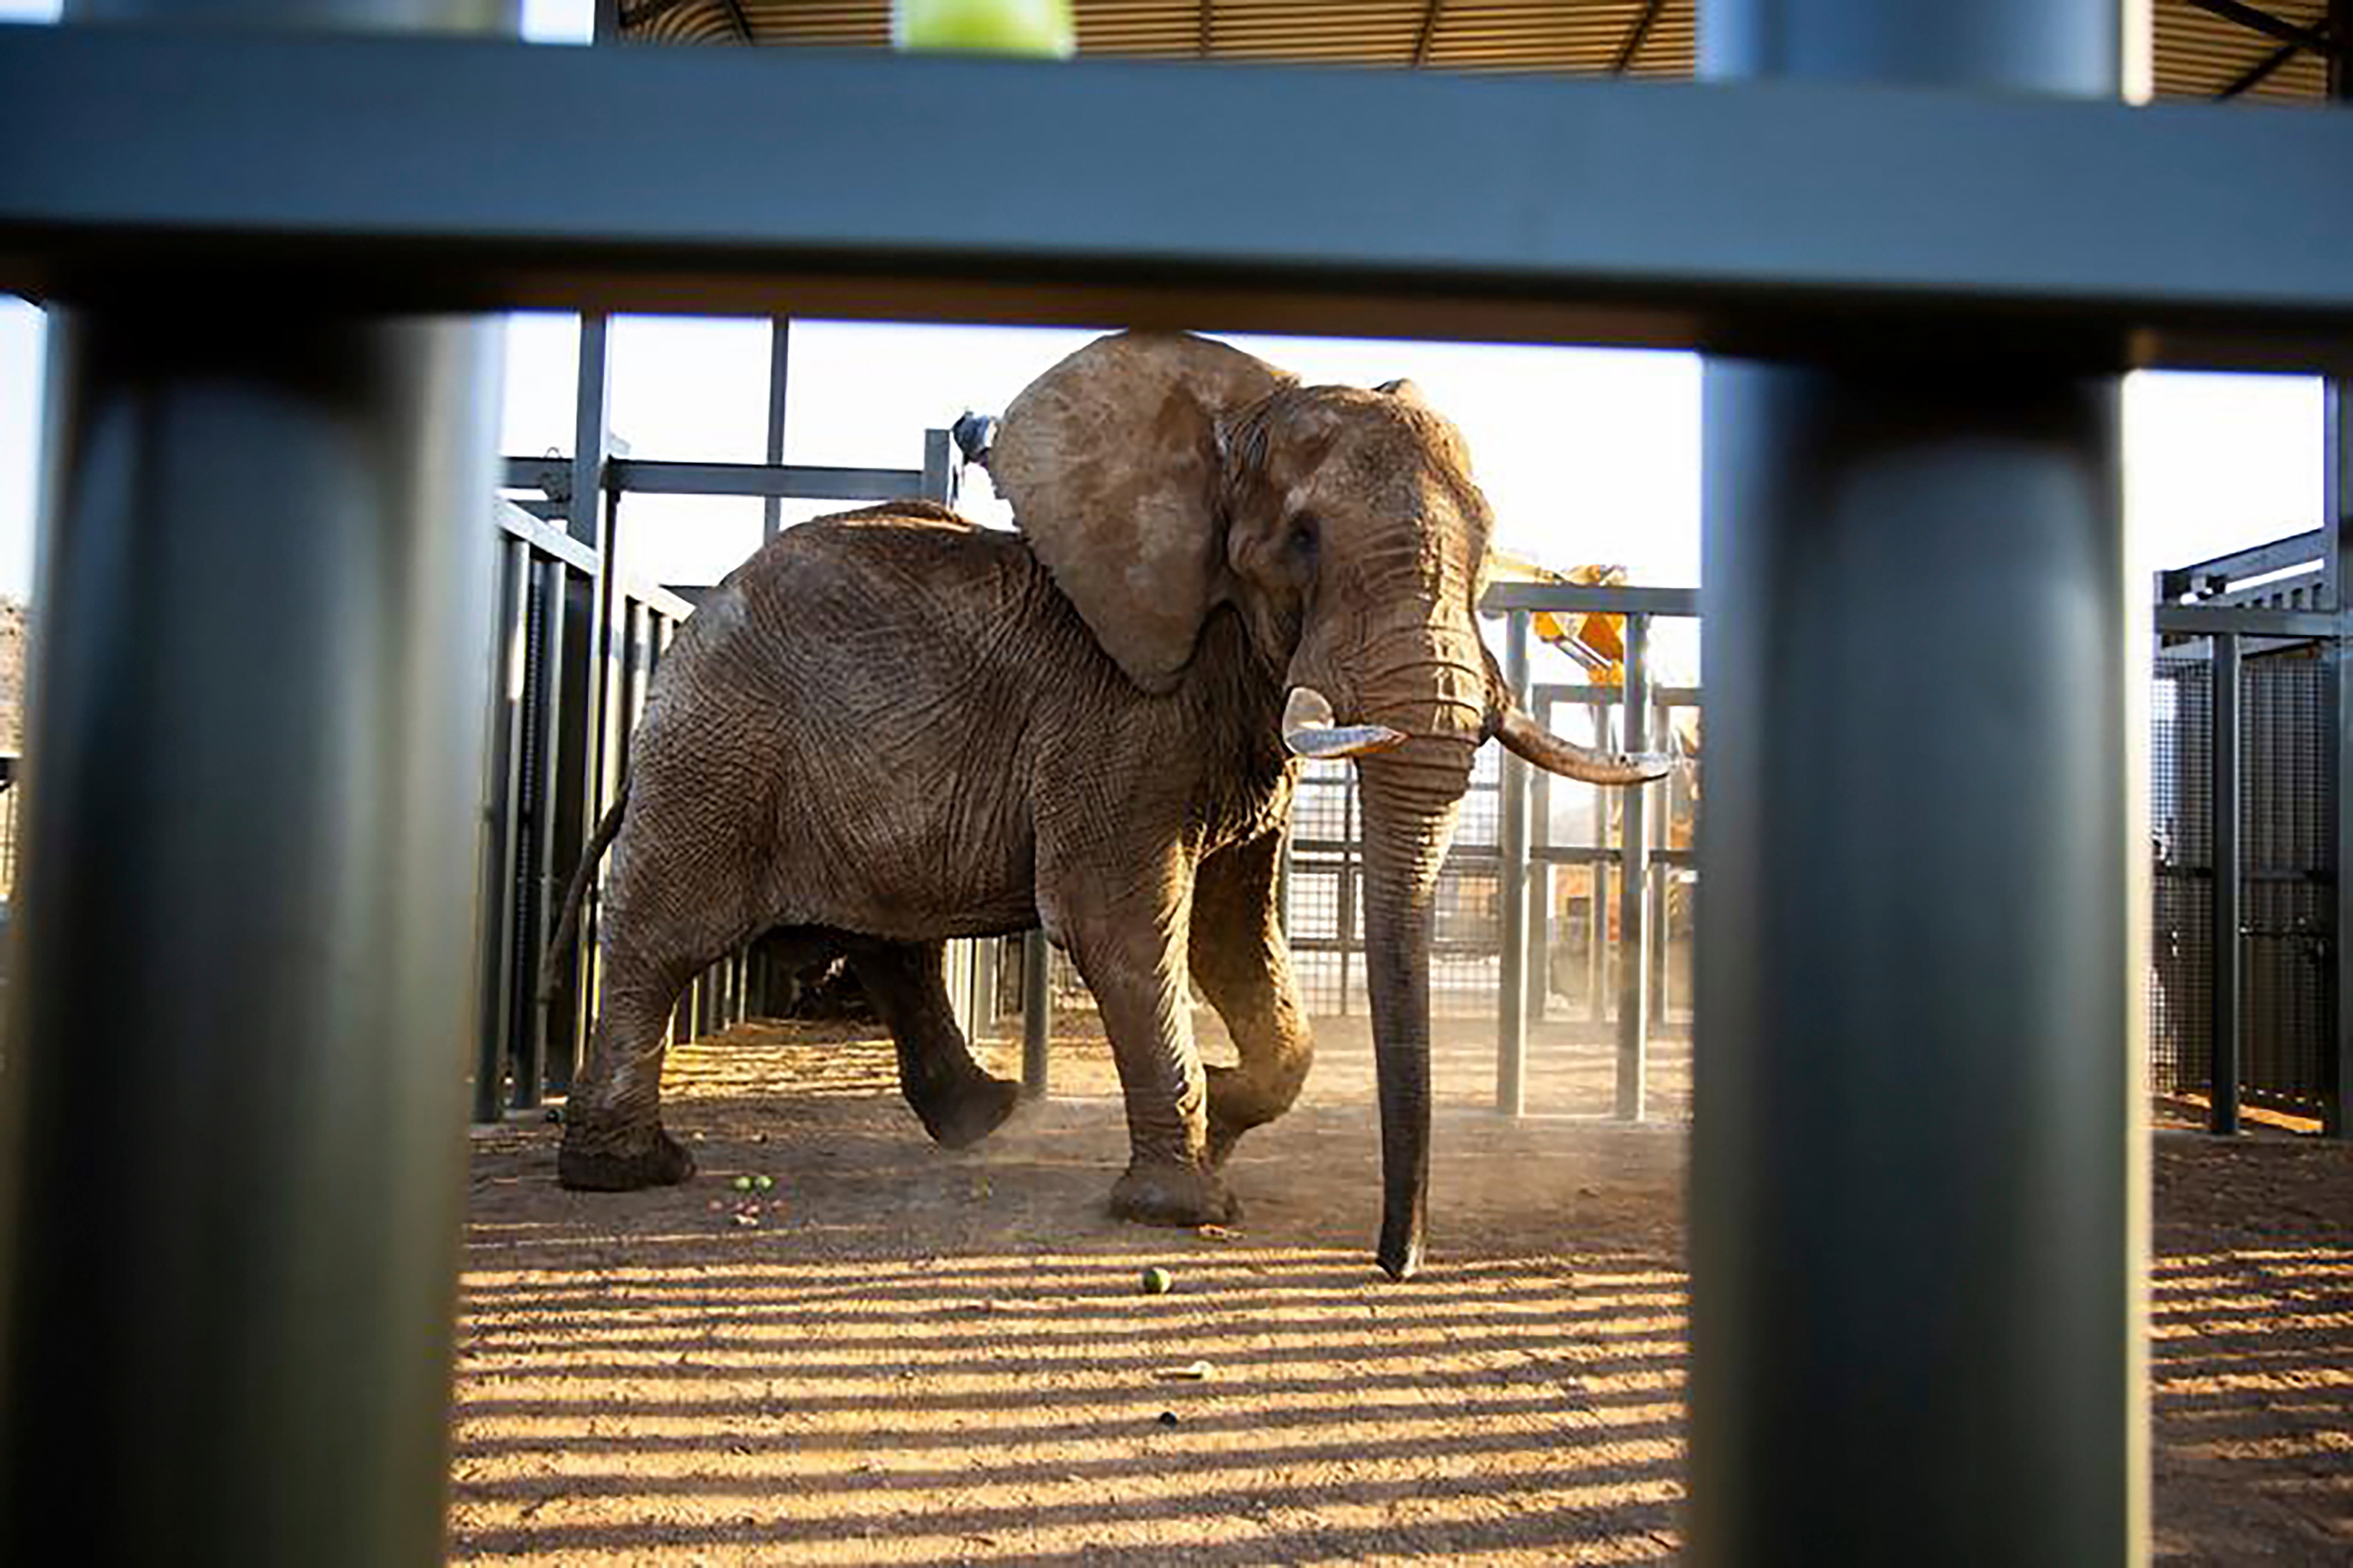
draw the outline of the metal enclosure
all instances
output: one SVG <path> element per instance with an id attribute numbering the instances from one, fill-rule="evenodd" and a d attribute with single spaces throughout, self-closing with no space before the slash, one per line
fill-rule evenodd
<path id="1" fill-rule="evenodd" d="M 2146 850 L 2130 805 L 2137 731 L 2115 497 L 2114 372 L 2150 363 L 2343 372 L 2353 320 L 2353 122 L 2344 115 L 2117 107 L 2117 7 L 2105 0 L 1891 6 L 1875 0 L 1721 0 L 1699 17 L 1705 83 L 1692 86 L 676 50 L 539 50 L 385 31 L 495 26 L 504 7 L 408 0 L 205 5 L 196 23 L 250 14 L 302 26 L 0 27 L 0 111 L 15 157 L 0 187 L 0 285 L 71 308 L 51 439 L 45 684 L 32 745 L 0 1191 L 0 1556 L 37 1556 L 55 1506 L 94 1469 L 125 1487 L 85 1523 L 92 1553 L 244 1562 L 423 1562 L 436 1553 L 461 1117 L 456 1055 L 476 1007 L 480 827 L 494 566 L 480 520 L 489 372 L 468 329 L 390 324 L 393 312 L 535 306 L 1162 323 L 1651 344 L 1710 352 L 1706 484 L 1712 762 L 1694 1148 L 1692 1553 L 1696 1562 L 2130 1563 L 2146 1552 L 2140 1132 L 2133 1091 Z M 97 1103 L 138 1122 L 141 1169 L 91 1173 L 70 1159 L 71 1121 Z M 163 275 L 248 302 L 236 328 L 142 310 Z M 939 182 L 944 132 L 980 125 L 1008 180 Z M 2012 747 L 2063 760 L 1993 792 L 1953 788 L 1969 759 Z M 326 613 L 263 634 L 200 613 L 255 593 Z M 597 546 L 596 437 L 578 444 L 572 537 Z M 2346 558 L 2346 414 L 2332 423 L 2330 552 Z M 150 535 L 182 548 L 194 574 L 165 583 L 131 569 Z M 203 857 L 232 837 L 253 849 L 230 897 Z M 1918 1115 L 1857 1128 L 1836 1108 L 1886 1097 Z M 2019 633 L 1991 668 L 1969 632 L 2000 613 Z M 124 950 L 182 955 L 162 977 L 122 974 Z M 111 0 L 108 16 L 153 22 L 153 0 Z M 1876 665 L 1905 652 L 1901 706 Z M 565 624 L 612 622 L 608 592 Z"/>

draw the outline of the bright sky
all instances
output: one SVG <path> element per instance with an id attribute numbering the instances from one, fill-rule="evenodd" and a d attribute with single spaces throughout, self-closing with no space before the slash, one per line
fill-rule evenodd
<path id="1" fill-rule="evenodd" d="M 1692 356 L 1561 349 L 1249 337 L 1232 341 L 1313 380 L 1371 384 L 1406 374 L 1464 430 L 1506 546 L 1559 567 L 1589 561 L 1624 563 L 1637 582 L 1682 586 L 1697 583 L 1699 367 Z M 2180 564 L 2319 525 L 2323 401 L 2315 380 L 2170 374 L 2129 377 L 2126 395 L 2126 518 L 2146 566 Z M 1086 331 L 798 322 L 794 329 L 788 398 L 788 462 L 920 467 L 923 429 L 946 424 L 964 409 L 999 410 L 1029 377 L 1093 334 Z M 757 462 L 764 457 L 767 327 L 759 321 L 628 318 L 616 325 L 612 424 L 637 456 Z M 41 314 L 19 300 L 0 297 L 0 593 L 29 597 L 44 333 Z M 713 580 L 759 542 L 758 502 L 641 497 L 628 503 L 624 564 L 673 583 Z M 576 327 L 569 317 L 530 316 L 510 321 L 504 450 L 522 454 L 569 447 Z M 526 30 L 546 42 L 585 37 L 588 0 L 528 0 Z M 53 16 L 57 0 L 0 0 L 0 18 Z M 985 492 L 975 513 L 1002 521 Z"/>

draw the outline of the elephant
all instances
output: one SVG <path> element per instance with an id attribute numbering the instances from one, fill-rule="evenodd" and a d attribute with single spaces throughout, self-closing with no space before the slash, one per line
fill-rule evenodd
<path id="1" fill-rule="evenodd" d="M 1006 407 L 984 459 L 1018 531 L 980 529 L 930 503 L 889 503 L 789 528 L 735 569 L 685 622 L 652 680 L 617 804 L 599 826 L 573 891 L 607 844 L 599 1016 L 565 1114 L 557 1172 L 565 1186 L 611 1191 L 686 1180 L 693 1160 L 660 1124 L 658 1087 L 670 1010 L 691 975 L 744 940 L 777 928 L 848 952 L 895 1041 L 902 1091 L 934 1140 L 958 1146 L 987 1135 L 1013 1110 L 1018 1088 L 976 1066 L 952 1017 L 941 974 L 944 940 L 1045 928 L 1096 997 L 1122 1086 L 1132 1157 L 1110 1192 L 1113 1215 L 1154 1225 L 1230 1223 L 1238 1210 L 1221 1171 L 1239 1137 L 1292 1107 L 1313 1054 L 1277 912 L 1277 879 L 1300 758 L 1356 757 L 1365 833 L 1366 959 L 1377 1057 L 1384 1192 L 1378 1264 L 1404 1279 L 1422 1259 L 1430 1136 L 1428 958 L 1435 884 L 1479 744 L 1493 737 L 1533 763 L 1588 782 L 1631 786 L 1666 772 L 1668 760 L 1583 748 L 1542 730 L 1515 701 L 1474 624 L 1493 521 L 1458 432 L 1405 381 L 1372 389 L 1310 384 L 1229 345 L 1182 333 L 1136 331 L 1096 339 L 1043 374 Z M 1228 1026 L 1237 1065 L 1205 1068 L 1193 1036 L 1193 985 Z"/>

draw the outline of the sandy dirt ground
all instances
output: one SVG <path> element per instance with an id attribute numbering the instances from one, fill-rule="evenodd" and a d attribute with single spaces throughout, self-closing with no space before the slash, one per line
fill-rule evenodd
<path id="1" fill-rule="evenodd" d="M 1492 1026 L 1440 1026 L 1430 1275 L 1398 1288 L 1369 1265 L 1378 1205 L 1369 1054 L 1361 1025 L 1320 1026 L 1318 1067 L 1299 1110 L 1243 1142 L 1230 1173 L 1249 1212 L 1231 1234 L 1151 1232 L 1104 1218 L 1102 1199 L 1126 1155 L 1124 1126 L 1100 1039 L 1057 1040 L 1055 1093 L 974 1152 L 934 1150 L 896 1098 L 888 1042 L 835 1026 L 748 1025 L 671 1054 L 669 1124 L 693 1144 L 704 1173 L 684 1188 L 610 1197 L 565 1194 L 552 1184 L 554 1127 L 523 1122 L 476 1137 L 453 1442 L 453 1558 L 546 1563 L 1663 1563 L 1677 1558 L 1684 1351 L 1682 1211 L 1688 1053 L 1662 1043 L 1651 1070 L 1652 1126 L 1610 1123 L 1611 1052 L 1548 1026 L 1531 1047 L 1528 1119 L 1493 1117 Z M 2151 1363 L 2157 1560 L 2175 1563 L 2353 1563 L 2353 1152 L 2275 1133 L 2231 1142 L 2158 1133 Z M 1166 1294 L 1142 1289 L 1148 1268 L 1167 1270 Z"/>

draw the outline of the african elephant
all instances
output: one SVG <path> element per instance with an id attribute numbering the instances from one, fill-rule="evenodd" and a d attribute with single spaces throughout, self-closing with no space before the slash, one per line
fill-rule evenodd
<path id="1" fill-rule="evenodd" d="M 987 461 L 1022 531 L 982 531 L 930 504 L 891 504 L 796 526 L 735 569 L 684 626 L 659 669 L 632 744 L 625 800 L 599 828 L 613 855 L 602 920 L 601 1012 L 566 1118 L 558 1170 L 565 1185 L 609 1190 L 684 1180 L 692 1159 L 660 1126 L 657 1088 L 668 1014 L 687 978 L 736 943 L 776 926 L 844 943 L 896 1041 L 902 1091 L 934 1139 L 955 1145 L 987 1135 L 1011 1111 L 1016 1089 L 979 1069 L 953 1022 L 941 975 L 943 940 L 1043 928 L 1068 952 L 1097 1000 L 1123 1087 L 1133 1158 L 1110 1195 L 1116 1215 L 1188 1226 L 1235 1215 L 1219 1167 L 1240 1135 L 1290 1108 L 1308 1069 L 1312 1047 L 1276 915 L 1276 879 L 1298 756 L 1360 756 L 1367 945 L 1386 1179 L 1379 1262 L 1398 1278 L 1415 1270 L 1422 1249 L 1429 1125 L 1427 961 L 1434 887 L 1477 746 L 1493 735 L 1532 762 L 1590 782 L 1629 784 L 1664 772 L 1664 759 L 1597 753 L 1546 733 L 1514 702 L 1473 623 L 1492 522 L 1458 434 L 1404 382 L 1374 390 L 1308 385 L 1229 346 L 1179 334 L 1131 333 L 1096 340 L 1043 374 L 1007 408 Z M 1188 978 L 1229 1026 L 1239 1065 L 1206 1069 L 1194 1042 Z"/>

